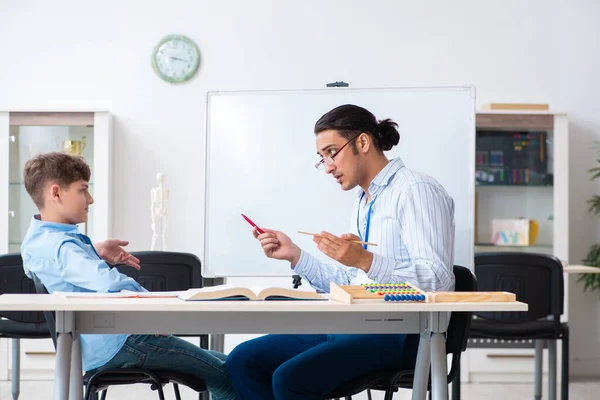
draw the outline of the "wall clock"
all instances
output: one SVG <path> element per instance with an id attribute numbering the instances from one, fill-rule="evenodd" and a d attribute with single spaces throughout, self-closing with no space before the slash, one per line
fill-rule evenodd
<path id="1" fill-rule="evenodd" d="M 185 36 L 181 35 L 168 35 L 162 39 L 156 46 L 153 51 L 152 58 L 152 65 L 154 70 L 159 77 L 164 80 L 171 83 L 179 83 L 186 82 L 194 76 L 198 69 L 200 62 L 200 54 L 197 46 L 192 40 Z"/>

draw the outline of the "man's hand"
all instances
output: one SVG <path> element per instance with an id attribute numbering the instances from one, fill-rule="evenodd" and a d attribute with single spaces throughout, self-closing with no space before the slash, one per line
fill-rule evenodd
<path id="1" fill-rule="evenodd" d="M 264 252 L 267 257 L 282 260 L 286 260 L 295 266 L 298 262 L 301 254 L 300 248 L 292 242 L 292 241 L 288 236 L 281 232 L 263 228 L 264 234 L 259 234 L 256 228 L 253 228 L 253 234 L 255 238 L 259 240 Z"/>
<path id="2" fill-rule="evenodd" d="M 360 244 L 350 242 L 350 240 L 360 240 L 360 238 L 352 234 L 344 234 L 340 238 L 327 232 L 321 232 L 320 236 L 315 236 L 312 240 L 316 243 L 319 250 L 329 257 L 347 266 L 356 267 L 368 273 L 371 266 L 373 258 L 373 254 L 363 249 Z"/>
<path id="3" fill-rule="evenodd" d="M 116 239 L 111 239 L 95 244 L 94 246 L 98 254 L 103 260 L 112 265 L 121 264 L 125 264 L 138 270 L 142 269 L 139 264 L 141 261 L 123 249 L 121 246 L 125 246 L 129 244 L 129 242 Z"/>

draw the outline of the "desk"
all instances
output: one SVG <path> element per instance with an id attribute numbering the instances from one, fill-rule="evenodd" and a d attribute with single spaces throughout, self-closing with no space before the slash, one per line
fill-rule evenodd
<path id="1" fill-rule="evenodd" d="M 595 274 L 600 273 L 600 268 L 593 267 L 589 266 L 579 265 L 564 265 L 563 267 L 563 271 L 568 274 L 585 274 L 590 273 Z"/>
<path id="2" fill-rule="evenodd" d="M 519 302 L 509 303 L 391 303 L 345 304 L 329 301 L 251 301 L 187 302 L 172 298 L 161 299 L 67 298 L 53 295 L 31 294 L 5 294 L 0 296 L 0 311 L 55 311 L 58 337 L 55 377 L 55 400 L 82 399 L 82 388 L 81 351 L 78 338 L 79 334 L 106 333 L 157 334 L 294 333 L 421 333 L 412 400 L 425 400 L 430 366 L 432 379 L 432 393 L 435 400 L 448 399 L 448 388 L 446 380 L 447 368 L 444 334 L 448 325 L 448 312 L 471 311 L 527 311 L 527 305 Z"/>

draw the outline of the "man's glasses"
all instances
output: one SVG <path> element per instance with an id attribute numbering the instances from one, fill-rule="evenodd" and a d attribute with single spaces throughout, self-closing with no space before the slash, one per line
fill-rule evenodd
<path id="1" fill-rule="evenodd" d="M 319 169 L 320 170 L 324 169 L 325 166 L 330 166 L 334 164 L 335 158 L 348 144 L 356 139 L 360 134 L 354 137 L 348 141 L 333 154 L 327 157 L 322 158 L 316 165 L 315 163 L 315 168 Z"/>

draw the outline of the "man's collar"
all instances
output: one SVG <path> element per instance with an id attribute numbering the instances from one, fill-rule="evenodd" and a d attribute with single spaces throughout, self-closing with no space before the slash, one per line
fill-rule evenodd
<path id="1" fill-rule="evenodd" d="M 390 181 L 399 170 L 405 166 L 402 160 L 398 157 L 391 160 L 388 163 L 375 177 L 371 182 L 369 186 L 369 192 L 372 197 L 377 195 L 380 191 L 388 185 Z M 357 192 L 357 195 L 360 199 L 363 195 L 364 191 L 360 188 Z"/>

